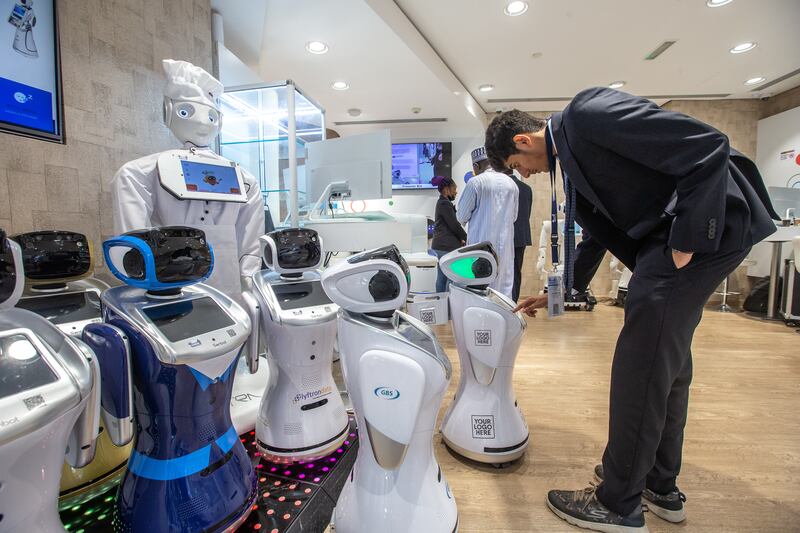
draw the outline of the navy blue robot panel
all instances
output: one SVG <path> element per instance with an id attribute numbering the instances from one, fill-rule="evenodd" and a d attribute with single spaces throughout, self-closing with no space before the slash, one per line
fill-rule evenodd
<path id="1" fill-rule="evenodd" d="M 125 351 L 125 341 L 116 330 L 105 324 L 90 324 L 83 329 L 82 338 L 93 350 L 98 355 L 101 371 L 101 403 L 104 410 L 116 418 L 121 419 L 126 419 L 131 417 L 129 401 L 128 360 L 123 355 Z"/>
<path id="2" fill-rule="evenodd" d="M 116 530 L 157 532 L 164 531 L 223 531 L 246 513 L 255 500 L 257 479 L 251 462 L 231 422 L 229 408 L 234 372 L 238 355 L 221 377 L 212 380 L 186 365 L 171 365 L 160 362 L 149 340 L 122 317 L 116 317 L 106 309 L 106 321 L 122 330 L 128 337 L 130 347 L 136 424 L 134 449 L 128 464 L 128 469 L 120 485 L 114 522 Z"/>

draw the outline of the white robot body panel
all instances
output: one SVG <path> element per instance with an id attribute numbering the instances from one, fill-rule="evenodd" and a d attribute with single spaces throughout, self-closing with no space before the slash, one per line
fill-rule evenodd
<path id="1" fill-rule="evenodd" d="M 441 428 L 444 441 L 452 449 L 461 455 L 480 462 L 498 464 L 510 462 L 520 457 L 528 447 L 528 427 L 515 399 L 513 388 L 513 369 L 526 324 L 513 310 L 513 304 L 504 296 L 491 289 L 481 293 L 451 284 L 449 297 L 455 338 L 461 369 L 461 377 L 455 398 L 443 420 Z"/>
<path id="2" fill-rule="evenodd" d="M 324 296 L 317 272 L 308 272 L 296 280 L 284 280 L 274 273 L 260 272 L 254 276 L 254 290 L 260 309 L 261 330 L 267 344 L 270 380 L 262 397 L 256 424 L 256 436 L 260 451 L 270 460 L 281 463 L 313 460 L 328 455 L 338 448 L 346 437 L 349 426 L 347 414 L 337 386 L 332 375 L 333 350 L 336 337 L 336 314 L 338 307 L 325 298 L 324 302 L 313 302 L 314 295 Z M 302 293 L 308 295 L 297 300 L 291 300 Z M 289 303 L 298 302 L 297 307 Z"/>
<path id="3" fill-rule="evenodd" d="M 456 532 L 458 519 L 456 503 L 433 452 L 433 433 L 438 410 L 449 383 L 451 369 L 448 361 L 429 328 L 412 317 L 398 312 L 390 322 L 380 324 L 342 310 L 339 321 L 339 343 L 344 375 L 361 431 L 358 456 L 350 477 L 343 489 L 336 506 L 334 523 L 337 533 L 354 533 L 366 531 L 448 533 Z M 397 449 L 403 449 L 404 455 L 397 461 Z M 381 465 L 389 462 L 390 469 Z"/>

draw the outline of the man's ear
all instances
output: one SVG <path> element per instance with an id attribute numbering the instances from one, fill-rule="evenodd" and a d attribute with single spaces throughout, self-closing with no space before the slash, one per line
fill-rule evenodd
<path id="1" fill-rule="evenodd" d="M 516 145 L 520 145 L 533 146 L 533 140 L 531 135 L 523 133 L 517 134 L 512 137 L 512 139 Z"/>

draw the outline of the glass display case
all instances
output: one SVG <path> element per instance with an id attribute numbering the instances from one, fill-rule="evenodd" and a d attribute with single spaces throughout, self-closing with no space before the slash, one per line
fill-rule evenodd
<path id="1" fill-rule="evenodd" d="M 305 173 L 306 144 L 325 139 L 325 121 L 324 110 L 312 99 L 306 95 L 290 80 L 275 83 L 234 87 L 227 89 L 221 98 L 223 117 L 219 141 L 220 155 L 239 163 L 259 180 L 271 221 L 277 226 L 292 215 L 292 206 L 302 206 L 314 200 L 306 198 Z M 292 190 L 292 174 L 296 175 L 296 196 Z M 271 223 L 268 217 L 267 226 Z"/>

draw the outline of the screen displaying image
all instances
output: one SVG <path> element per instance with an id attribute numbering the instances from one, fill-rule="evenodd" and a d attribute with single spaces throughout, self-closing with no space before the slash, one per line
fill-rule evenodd
<path id="1" fill-rule="evenodd" d="M 401 143 L 392 145 L 392 189 L 419 189 L 436 188 L 430 183 L 434 176 L 440 176 L 451 178 L 451 158 L 451 143 Z"/>
<path id="2" fill-rule="evenodd" d="M 0 129 L 11 132 L 62 142 L 60 79 L 58 57 L 58 45 L 55 15 L 55 0 L 8 0 L 0 4 Z"/>
<path id="3" fill-rule="evenodd" d="M 182 170 L 187 191 L 192 192 L 203 192 L 225 194 L 240 194 L 241 192 L 235 167 L 231 166 L 213 165 L 191 161 L 181 160 Z"/>
<path id="4" fill-rule="evenodd" d="M 313 282 L 303 282 L 280 285 L 270 285 L 277 298 L 280 307 L 284 310 L 291 310 L 306 307 L 312 307 L 332 303 L 323 290 L 320 282 L 315 281 Z"/>
<path id="5" fill-rule="evenodd" d="M 143 308 L 144 314 L 164 335 L 170 342 L 176 342 L 227 327 L 234 325 L 233 319 L 210 297 L 202 297 L 196 299 Z"/>

